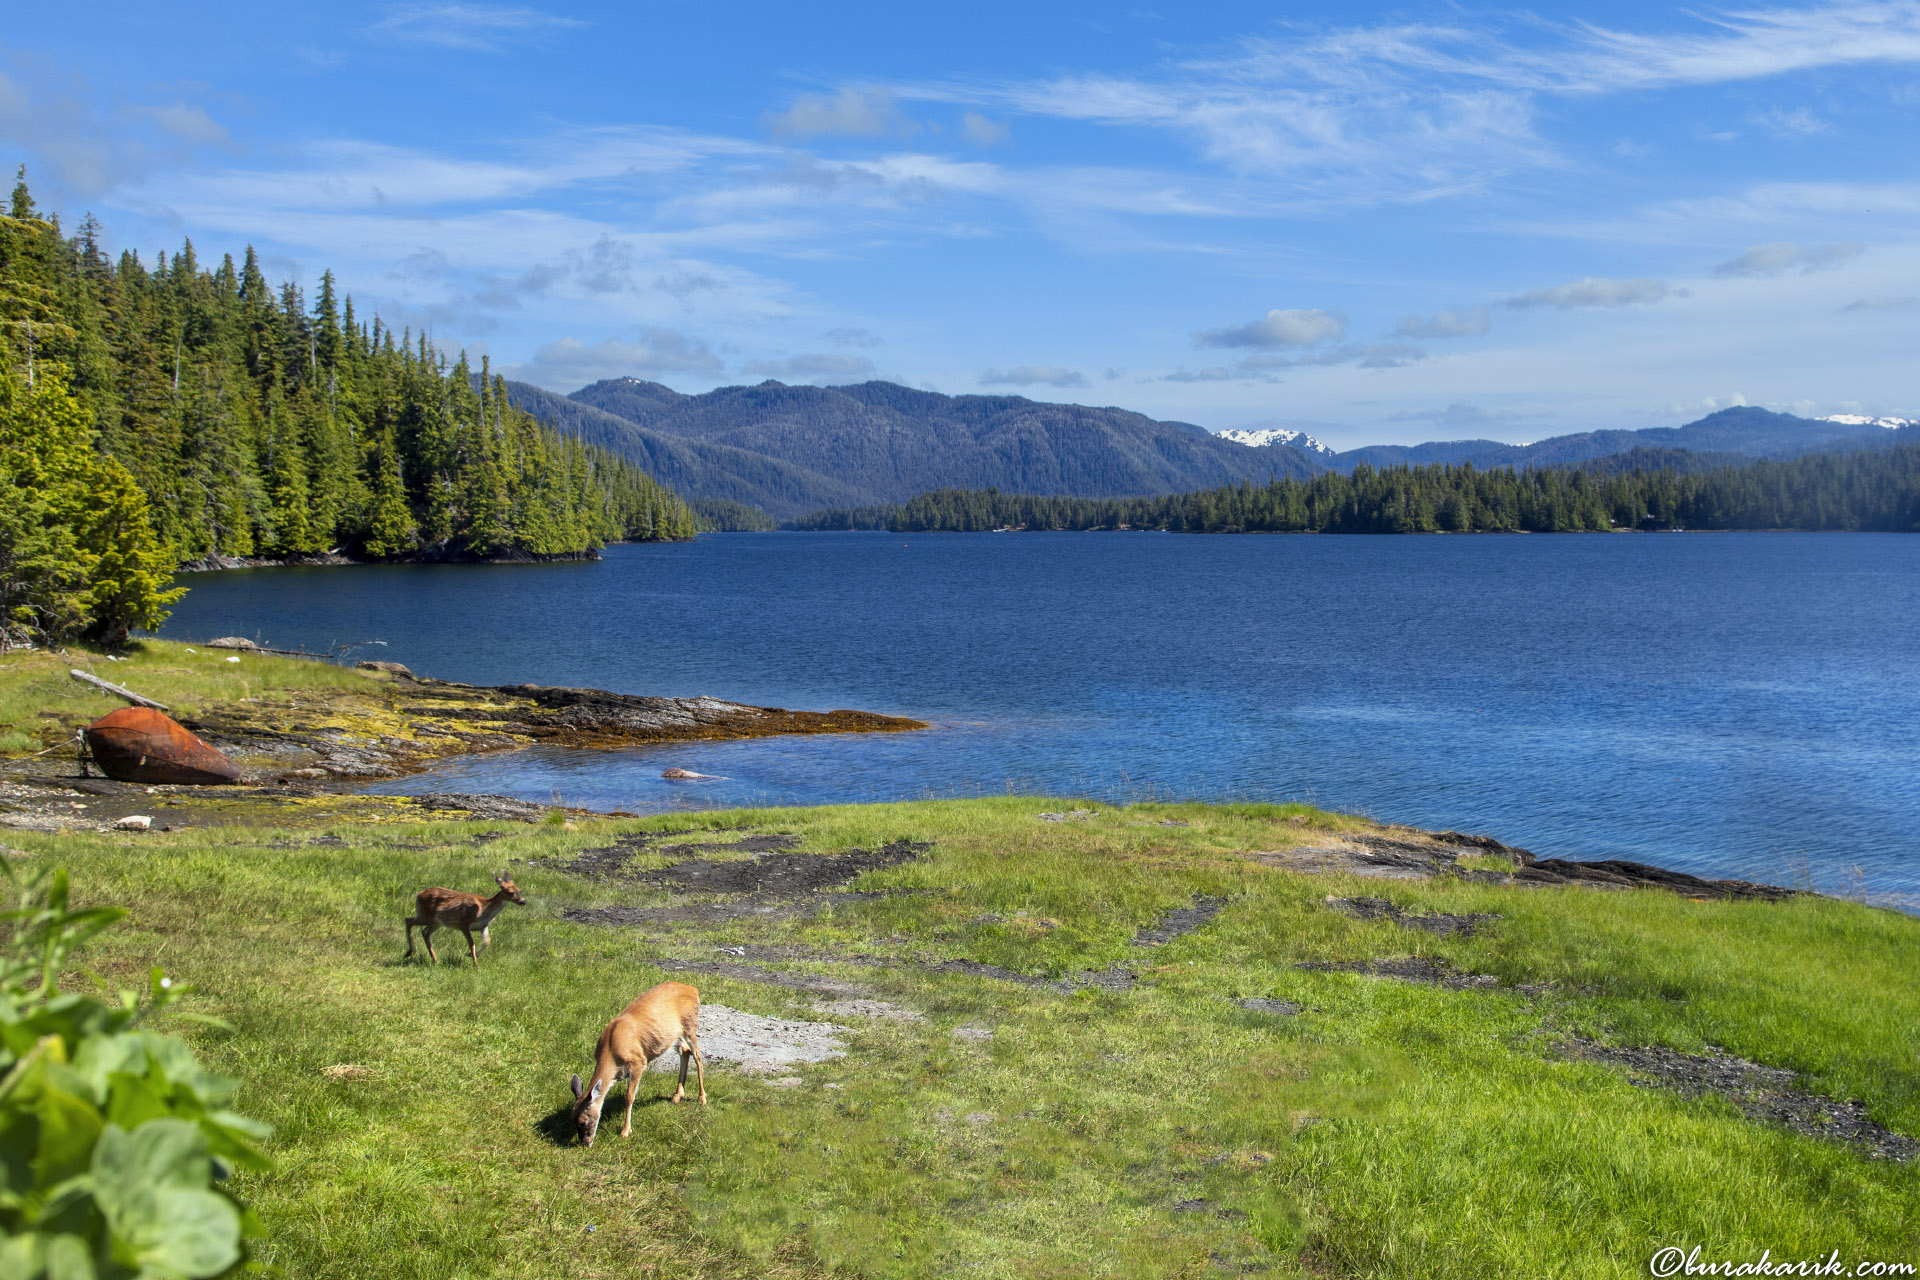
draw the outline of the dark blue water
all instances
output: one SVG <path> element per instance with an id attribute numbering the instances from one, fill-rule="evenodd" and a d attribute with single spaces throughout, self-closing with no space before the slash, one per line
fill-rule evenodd
<path id="1" fill-rule="evenodd" d="M 1920 537 L 1892 535 L 1678 535 L 1447 537 L 772 534 L 708 536 L 688 545 L 615 546 L 601 563 L 244 571 L 196 576 L 165 634 L 198 639 L 235 632 L 288 648 L 384 639 L 362 654 L 405 662 L 417 672 L 473 682 L 566 684 L 814 709 L 853 707 L 932 720 L 929 733 L 689 744 L 609 753 L 542 749 L 463 760 L 379 790 L 468 789 L 639 811 L 694 805 L 857 800 L 1020 791 L 1108 796 L 1301 799 L 1398 821 L 1487 832 L 1545 855 L 1631 858 L 1704 873 L 1849 889 L 1911 907 L 1920 894 Z M 725 777 L 701 784 L 663 782 L 668 764 Z"/>

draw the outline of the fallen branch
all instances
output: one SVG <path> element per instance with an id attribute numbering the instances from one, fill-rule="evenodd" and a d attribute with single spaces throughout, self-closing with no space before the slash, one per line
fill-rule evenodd
<path id="1" fill-rule="evenodd" d="M 71 677 L 124 699 L 133 705 L 146 707 L 165 712 L 169 710 L 166 705 L 133 692 L 122 686 L 110 682 L 78 669 L 70 669 L 69 673 Z"/>

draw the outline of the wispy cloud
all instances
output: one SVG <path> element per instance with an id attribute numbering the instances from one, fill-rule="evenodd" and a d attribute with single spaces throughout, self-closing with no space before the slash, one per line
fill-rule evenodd
<path id="1" fill-rule="evenodd" d="M 540 346 L 530 362 L 502 367 L 504 376 L 552 389 L 570 391 L 599 380 L 624 376 L 656 376 L 679 374 L 717 376 L 724 370 L 724 362 L 703 342 L 671 328 L 647 330 L 638 341 L 607 339 L 591 345 L 569 336 Z"/>
<path id="2" fill-rule="evenodd" d="M 993 120 L 977 111 L 968 110 L 963 114 L 961 124 L 962 135 L 971 143 L 982 146 L 991 146 L 1007 143 L 1011 138 L 1011 128 L 1006 122 Z"/>
<path id="3" fill-rule="evenodd" d="M 1250 347 L 1268 349 L 1311 346 L 1343 337 L 1346 331 L 1345 318 L 1320 309 L 1274 309 L 1259 319 L 1248 323 L 1203 331 L 1194 335 L 1196 345 L 1225 348 Z"/>
<path id="4" fill-rule="evenodd" d="M 1507 298 L 1504 305 L 1515 308 L 1549 307 L 1559 309 L 1606 308 L 1657 303 L 1673 294 L 1674 290 L 1663 280 L 1648 278 L 1620 280 L 1588 277 L 1580 280 Z"/>
<path id="5" fill-rule="evenodd" d="M 1162 381 L 1187 383 L 1253 381 L 1278 382 L 1282 373 L 1294 369 L 1350 365 L 1358 368 L 1380 370 L 1404 368 L 1426 359 L 1426 352 L 1407 343 L 1389 341 L 1369 344 L 1341 344 L 1321 350 L 1292 355 L 1265 353 L 1249 356 L 1228 365 L 1178 370 L 1161 376 Z"/>
<path id="6" fill-rule="evenodd" d="M 1842 307 L 1842 312 L 1870 312 L 1913 308 L 1920 305 L 1920 297 L 1876 295 L 1859 299 Z"/>
<path id="7" fill-rule="evenodd" d="M 779 139 L 808 139 L 822 136 L 843 135 L 859 137 L 906 136 L 919 131 L 920 126 L 904 115 L 893 92 L 843 87 L 832 95 L 809 93 L 800 95 L 787 111 L 766 114 L 764 121 L 769 133 Z"/>
<path id="8" fill-rule="evenodd" d="M 1086 379 L 1079 371 L 1057 366 L 1020 366 L 1005 370 L 987 369 L 978 380 L 981 386 L 1030 386 L 1041 385 L 1063 388 L 1083 387 L 1088 384 Z"/>
<path id="9" fill-rule="evenodd" d="M 1396 337 L 1432 339 L 1485 335 L 1490 330 L 1490 310 L 1486 305 L 1462 310 L 1440 310 L 1430 318 L 1418 316 L 1407 316 L 1401 319 L 1392 331 Z"/>
<path id="10" fill-rule="evenodd" d="M 562 30 L 587 26 L 583 21 L 530 8 L 457 3 L 435 4 L 407 4 L 389 10 L 386 17 L 369 28 L 369 34 L 401 41 L 476 52 L 501 52 L 512 43 Z"/>
<path id="11" fill-rule="evenodd" d="M 1821 245 L 1804 245 L 1791 242 L 1776 242 L 1753 247 L 1714 268 L 1714 275 L 1722 277 L 1754 277 L 1779 275 L 1792 270 L 1806 272 L 1834 266 L 1859 255 L 1865 247 L 1860 243 L 1849 242 Z"/>
<path id="12" fill-rule="evenodd" d="M 871 376 L 876 371 L 873 362 L 865 357 L 835 353 L 805 353 L 784 358 L 750 361 L 743 366 L 743 372 L 749 375 L 779 379 L 838 380 L 842 381 Z"/>

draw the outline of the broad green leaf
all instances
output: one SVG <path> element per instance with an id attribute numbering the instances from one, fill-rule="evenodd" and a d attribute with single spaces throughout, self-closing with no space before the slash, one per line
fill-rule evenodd
<path id="1" fill-rule="evenodd" d="M 96 1280 L 97 1274 L 92 1250 L 84 1238 L 72 1234 L 59 1234 L 48 1238 L 44 1255 L 47 1280 Z"/>
<path id="2" fill-rule="evenodd" d="M 95 1154 L 96 1195 L 121 1249 L 127 1249 L 143 1268 L 190 1277 L 213 1276 L 240 1258 L 241 1219 L 238 1209 L 226 1197 L 207 1189 L 212 1167 L 205 1137 L 195 1125 L 177 1119 L 159 1119 L 130 1132 L 110 1125 L 102 1132 Z"/>
<path id="3" fill-rule="evenodd" d="M 38 1151 L 34 1162 L 35 1186 L 44 1189 L 84 1171 L 88 1166 L 97 1140 L 102 1132 L 103 1118 L 91 1102 L 48 1081 L 38 1091 L 34 1108 L 40 1123 Z"/>
<path id="4" fill-rule="evenodd" d="M 170 1112 L 166 1098 L 156 1091 L 152 1083 L 145 1077 L 116 1072 L 108 1078 L 109 1095 L 106 1121 L 124 1129 L 131 1130 L 150 1121 L 168 1116 Z"/>

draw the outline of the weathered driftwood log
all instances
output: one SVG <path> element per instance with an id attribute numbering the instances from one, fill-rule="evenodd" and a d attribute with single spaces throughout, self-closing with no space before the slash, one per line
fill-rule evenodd
<path id="1" fill-rule="evenodd" d="M 78 669 L 69 669 L 71 677 L 124 699 L 133 705 L 145 707 L 165 712 L 169 710 L 166 705 L 133 692 L 122 686 L 110 682 Z"/>

